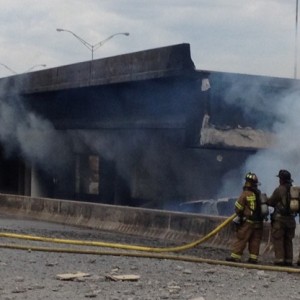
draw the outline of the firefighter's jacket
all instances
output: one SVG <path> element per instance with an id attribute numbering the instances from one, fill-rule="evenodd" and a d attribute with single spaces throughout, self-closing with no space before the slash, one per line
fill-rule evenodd
<path id="1" fill-rule="evenodd" d="M 291 184 L 287 183 L 283 184 L 280 184 L 274 191 L 270 198 L 268 198 L 267 203 L 270 206 L 274 207 L 274 211 L 271 215 L 272 233 L 273 242 L 275 255 L 275 263 L 287 264 L 292 264 L 293 260 L 293 239 L 295 235 L 295 229 L 296 225 L 295 218 L 294 214 L 290 211 L 290 190 Z"/>
<path id="2" fill-rule="evenodd" d="M 253 189 L 246 187 L 244 187 L 244 189 L 242 193 L 238 199 L 235 204 L 235 211 L 237 215 L 245 219 L 245 221 L 256 223 L 260 223 L 263 222 L 263 217 L 261 213 L 260 200 L 260 191 L 257 189 Z"/>
<path id="3" fill-rule="evenodd" d="M 269 206 L 274 207 L 274 212 L 273 214 L 276 219 L 276 217 L 285 216 L 291 216 L 292 214 L 290 210 L 290 190 L 291 184 L 280 184 L 274 191 L 270 198 L 268 198 L 267 203 Z"/>

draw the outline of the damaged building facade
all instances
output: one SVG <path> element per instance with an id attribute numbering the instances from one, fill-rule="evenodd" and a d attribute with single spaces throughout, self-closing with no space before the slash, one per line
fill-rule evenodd
<path id="1" fill-rule="evenodd" d="M 203 199 L 213 199 L 221 196 L 220 189 L 226 176 L 236 170 L 241 177 L 242 167 L 246 159 L 260 149 L 270 147 L 277 139 L 272 129 L 275 120 L 281 119 L 267 108 L 281 101 L 287 90 L 297 91 L 297 81 L 285 79 L 197 70 L 191 58 L 189 44 L 176 45 L 90 61 L 0 79 L 1 92 L 0 135 L 1 146 L 0 167 L 0 192 L 43 197 L 168 209 L 179 209 L 182 203 Z"/>

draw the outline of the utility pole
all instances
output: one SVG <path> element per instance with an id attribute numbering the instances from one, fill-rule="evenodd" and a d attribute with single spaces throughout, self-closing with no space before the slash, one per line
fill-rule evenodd
<path id="1" fill-rule="evenodd" d="M 297 79 L 297 64 L 298 56 L 297 58 L 298 47 L 297 43 L 298 37 L 298 0 L 296 0 L 296 10 L 295 27 L 295 56 L 294 73 L 294 78 Z"/>

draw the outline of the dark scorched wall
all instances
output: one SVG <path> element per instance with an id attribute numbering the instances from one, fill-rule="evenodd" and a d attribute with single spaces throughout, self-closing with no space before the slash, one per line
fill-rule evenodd
<path id="1" fill-rule="evenodd" d="M 27 156 L 23 154 L 22 159 L 35 165 L 44 196 L 128 205 L 136 205 L 160 208 L 178 209 L 180 203 L 191 200 L 215 198 L 221 196 L 235 196 L 238 191 L 232 188 L 229 195 L 220 195 L 224 181 L 233 177 L 242 178 L 242 167 L 247 158 L 256 152 L 259 144 L 252 143 L 245 145 L 240 139 L 231 144 L 232 135 L 224 139 L 224 134 L 239 129 L 240 135 L 245 136 L 243 128 L 250 127 L 255 131 L 259 130 L 272 134 L 272 124 L 278 116 L 266 109 L 271 101 L 280 101 L 285 91 L 293 87 L 294 82 L 286 80 L 217 72 L 196 71 L 190 57 L 189 45 L 183 44 L 168 47 L 144 51 L 121 56 L 36 72 L 27 77 L 10 79 L 7 84 L 12 89 L 18 88 L 20 97 L 27 113 L 37 115 L 39 120 L 49 122 L 57 135 L 45 136 L 39 144 L 50 145 L 45 148 L 53 149 L 38 162 L 34 160 L 38 155 Z M 204 133 L 208 139 L 203 140 Z M 20 152 L 24 153 L 20 144 Z"/>

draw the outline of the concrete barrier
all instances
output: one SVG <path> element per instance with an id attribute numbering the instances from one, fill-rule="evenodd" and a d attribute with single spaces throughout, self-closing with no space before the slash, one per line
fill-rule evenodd
<path id="1" fill-rule="evenodd" d="M 217 216 L 208 216 L 190 213 L 185 213 L 120 206 L 72 201 L 56 199 L 42 198 L 36 198 L 16 195 L 4 194 L 0 194 L 0 208 L 3 213 L 45 221 L 96 229 L 104 230 L 121 233 L 132 234 L 147 237 L 186 242 L 194 241 L 204 236 L 210 232 L 227 219 L 226 218 Z M 231 239 L 233 232 L 232 226 L 228 226 L 209 241 L 210 244 L 221 245 L 226 247 Z"/>

